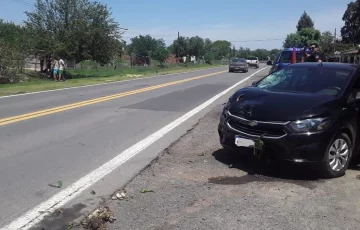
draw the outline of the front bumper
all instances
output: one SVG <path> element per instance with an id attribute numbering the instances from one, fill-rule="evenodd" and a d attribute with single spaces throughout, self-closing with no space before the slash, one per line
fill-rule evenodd
<path id="1" fill-rule="evenodd" d="M 259 122 L 255 129 L 254 127 L 243 125 L 238 125 L 236 116 L 224 118 L 222 114 L 222 117 L 218 127 L 218 131 L 220 139 L 220 143 L 224 146 L 236 149 L 240 149 L 235 144 L 235 137 L 240 136 L 248 139 L 255 140 L 265 133 L 270 133 L 262 137 L 264 144 L 264 154 L 273 159 L 291 161 L 299 163 L 302 162 L 318 162 L 323 160 L 328 146 L 333 137 L 335 131 L 331 129 L 324 132 L 313 134 L 296 134 L 292 132 L 286 127 L 287 123 L 275 123 L 269 122 L 263 123 Z"/>

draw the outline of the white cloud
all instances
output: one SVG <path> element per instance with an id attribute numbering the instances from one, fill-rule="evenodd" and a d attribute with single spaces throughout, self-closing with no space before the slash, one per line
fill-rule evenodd
<path id="1" fill-rule="evenodd" d="M 282 47 L 283 39 L 285 39 L 286 35 L 295 31 L 298 18 L 292 19 L 280 19 L 276 21 L 271 20 L 265 21 L 259 25 L 252 25 L 251 23 L 239 24 L 226 24 L 204 25 L 194 28 L 151 27 L 143 28 L 140 27 L 132 29 L 126 32 L 123 37 L 133 37 L 140 34 L 149 34 L 156 38 L 163 38 L 169 46 L 176 37 L 179 30 L 181 36 L 189 37 L 197 35 L 204 38 L 209 38 L 212 40 L 225 40 L 232 41 L 232 43 L 236 48 L 243 47 L 247 47 L 251 49 L 262 48 L 270 49 Z M 347 6 L 343 8 L 339 8 L 327 10 L 323 10 L 322 13 L 315 14 L 312 17 L 315 23 L 315 27 L 322 32 L 328 30 L 333 32 L 336 27 L 337 31 L 337 35 L 340 35 L 340 29 L 343 25 L 342 16 Z M 253 41 L 255 40 L 267 40 L 265 41 Z M 129 42 L 129 38 L 124 39 Z"/>

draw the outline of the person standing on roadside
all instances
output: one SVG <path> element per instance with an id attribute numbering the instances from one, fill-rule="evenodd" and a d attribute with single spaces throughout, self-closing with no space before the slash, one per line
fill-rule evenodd
<path id="1" fill-rule="evenodd" d="M 53 58 L 52 67 L 53 71 L 54 81 L 58 81 L 57 79 L 58 73 L 59 75 L 59 70 L 60 66 L 59 65 L 59 61 L 57 57 L 55 57 Z"/>
<path id="2" fill-rule="evenodd" d="M 324 53 L 321 50 L 320 52 L 319 45 L 316 43 L 311 43 L 310 46 L 311 52 L 310 54 L 306 53 L 305 48 L 302 49 L 303 53 L 304 61 L 307 62 L 326 62 L 326 58 Z"/>
<path id="3" fill-rule="evenodd" d="M 65 78 L 63 72 L 64 74 L 65 64 L 64 60 L 60 58 L 59 63 L 59 81 L 65 81 Z"/>

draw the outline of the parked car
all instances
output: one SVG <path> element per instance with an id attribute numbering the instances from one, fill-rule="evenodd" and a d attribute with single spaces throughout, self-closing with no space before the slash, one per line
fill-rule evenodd
<path id="1" fill-rule="evenodd" d="M 235 58 L 233 59 L 232 59 L 229 65 L 229 72 L 240 71 L 244 72 L 248 72 L 248 64 L 247 64 L 245 59 L 243 58 Z"/>
<path id="2" fill-rule="evenodd" d="M 321 175 L 329 178 L 343 176 L 348 167 L 350 160 L 357 156 L 359 152 L 359 135 L 357 135 L 360 103 L 360 67 L 355 65 L 340 63 L 325 63 L 300 63 L 288 65 L 245 88 L 239 90 L 230 97 L 222 112 L 218 129 L 221 144 L 226 148 L 241 151 L 241 147 L 253 147 L 257 140 L 262 139 L 264 146 L 264 154 L 270 158 L 285 160 L 297 163 L 315 163 Z"/>
<path id="3" fill-rule="evenodd" d="M 279 70 L 288 65 L 291 64 L 291 60 L 293 49 L 294 48 L 283 48 L 276 57 L 274 61 L 270 63 L 271 62 L 267 62 L 267 65 L 271 65 L 272 67 L 269 72 L 269 74 Z M 302 57 L 303 55 L 301 49 L 302 48 L 295 48 L 296 56 L 296 63 L 301 62 Z M 311 51 L 307 49 L 306 52 L 310 52 Z"/>
<path id="4" fill-rule="evenodd" d="M 250 67 L 260 68 L 259 67 L 259 61 L 257 57 L 249 57 L 246 61 Z"/>

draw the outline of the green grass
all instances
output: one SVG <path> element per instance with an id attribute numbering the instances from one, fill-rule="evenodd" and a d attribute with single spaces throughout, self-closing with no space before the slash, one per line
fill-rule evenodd
<path id="1" fill-rule="evenodd" d="M 70 70 L 69 73 L 72 79 L 68 79 L 64 82 L 55 82 L 48 79 L 41 79 L 38 77 L 30 77 L 28 81 L 22 83 L 10 84 L 0 84 L 0 96 L 10 95 L 49 90 L 88 85 L 133 79 L 146 77 L 163 74 L 177 73 L 200 69 L 221 66 L 219 65 L 197 64 L 195 65 L 188 65 L 187 67 L 184 65 L 175 65 L 162 68 L 156 67 L 138 67 L 132 68 L 124 67 L 116 69 L 82 69 Z"/>

